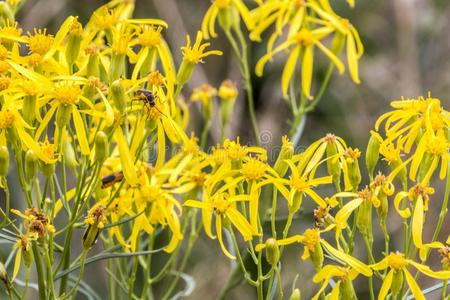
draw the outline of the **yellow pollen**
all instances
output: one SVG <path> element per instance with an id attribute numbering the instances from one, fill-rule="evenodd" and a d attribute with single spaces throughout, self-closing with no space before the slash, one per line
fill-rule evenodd
<path id="1" fill-rule="evenodd" d="M 38 29 L 34 28 L 34 34 L 28 33 L 28 45 L 30 53 L 36 53 L 42 55 L 43 55 L 49 51 L 53 43 L 54 39 L 52 35 L 47 35 L 47 30 L 46 28 L 42 29 Z"/>
<path id="2" fill-rule="evenodd" d="M 219 97 L 223 100 L 233 100 L 237 97 L 238 93 L 238 91 L 234 83 L 230 80 L 225 80 L 221 85 L 218 92 Z"/>
<path id="3" fill-rule="evenodd" d="M 53 93 L 55 97 L 55 99 L 61 103 L 62 104 L 69 105 L 73 105 L 78 103 L 80 94 L 81 94 L 81 91 L 79 87 L 75 85 L 62 85 L 57 87 L 56 87 Z"/>
<path id="4" fill-rule="evenodd" d="M 105 6 L 105 8 L 95 13 L 94 16 L 95 23 L 100 30 L 102 30 L 110 28 L 114 26 L 117 20 L 116 15 L 114 10 L 108 10 Z"/>
<path id="5" fill-rule="evenodd" d="M 230 3 L 230 0 L 215 0 L 214 3 L 219 9 L 223 9 L 228 7 Z"/>
<path id="6" fill-rule="evenodd" d="M 301 29 L 301 31 L 300 32 L 296 34 L 295 38 L 297 42 L 301 45 L 306 47 L 311 45 L 314 44 L 314 38 L 312 32 L 306 29 Z"/>
<path id="7" fill-rule="evenodd" d="M 227 139 L 225 140 L 223 145 L 227 155 L 227 157 L 233 161 L 236 161 L 241 160 L 246 157 L 246 156 L 248 152 L 245 147 L 240 145 L 239 139 L 238 137 L 235 143 L 235 141 L 231 141 Z"/>
<path id="8" fill-rule="evenodd" d="M 313 251 L 320 240 L 320 236 L 319 232 L 315 229 L 306 229 L 303 235 L 304 238 L 302 242 L 309 250 Z"/>
<path id="9" fill-rule="evenodd" d="M 142 45 L 150 48 L 155 47 L 161 44 L 161 35 L 162 27 L 158 27 L 154 28 L 155 27 L 150 27 L 146 29 L 138 36 L 139 43 Z"/>
<path id="10" fill-rule="evenodd" d="M 310 186 L 305 177 L 302 177 L 298 178 L 291 178 L 291 182 L 290 183 L 291 187 L 295 189 L 298 192 L 304 192 L 307 188 L 311 187 Z"/>
<path id="11" fill-rule="evenodd" d="M 31 53 L 27 58 L 27 62 L 30 67 L 36 67 L 40 65 L 41 63 L 43 58 L 42 55 L 41 55 L 37 53 Z"/>
<path id="12" fill-rule="evenodd" d="M 123 54 L 123 55 L 127 53 L 129 46 L 129 37 L 121 35 L 116 41 L 115 40 L 111 48 L 113 53 L 118 54 Z"/>
<path id="13" fill-rule="evenodd" d="M 149 73 L 148 78 L 149 83 L 154 86 L 161 86 L 164 84 L 165 80 L 164 76 L 158 71 L 153 71 Z"/>
<path id="14" fill-rule="evenodd" d="M 252 158 L 249 161 L 243 164 L 241 172 L 247 179 L 253 180 L 257 180 L 263 177 L 265 174 L 267 167 L 267 165 L 263 162 L 259 160 Z"/>
<path id="15" fill-rule="evenodd" d="M 47 140 L 43 141 L 45 142 L 40 143 L 40 145 L 39 145 L 42 152 L 47 158 L 52 159 L 54 158 L 55 154 L 56 148 L 55 144 L 47 142 L 49 141 Z"/>
<path id="16" fill-rule="evenodd" d="M 7 109 L 2 109 L 0 112 L 0 129 L 4 129 L 11 128 L 13 125 L 15 118 L 14 114 L 13 114 Z"/>
<path id="17" fill-rule="evenodd" d="M 20 37 L 22 34 L 22 29 L 17 27 L 18 26 L 18 22 L 10 22 L 9 19 L 7 19 L 6 24 L 2 27 L 0 29 L 0 33 L 4 34 L 5 36 L 9 36 Z M 3 39 L 2 42 L 3 43 L 4 43 Z"/>
<path id="18" fill-rule="evenodd" d="M 10 66 L 6 61 L 2 60 L 0 60 L 0 72 L 1 74 L 5 73 L 9 70 Z"/>
<path id="19" fill-rule="evenodd" d="M 430 137 L 428 140 L 428 143 L 426 143 L 427 151 L 433 155 L 440 156 L 445 156 L 448 152 L 450 146 L 450 142 L 447 140 L 445 136 L 441 135 L 438 135 L 434 137 Z"/>
<path id="20" fill-rule="evenodd" d="M 396 252 L 397 253 L 392 253 L 388 255 L 387 260 L 388 266 L 393 269 L 397 271 L 400 270 L 406 266 L 407 262 L 402 253 Z"/>
<path id="21" fill-rule="evenodd" d="M 324 137 L 324 141 L 327 143 L 331 144 L 336 143 L 336 136 L 333 134 L 329 133 Z"/>
<path id="22" fill-rule="evenodd" d="M 214 211 L 218 214 L 220 215 L 225 214 L 229 207 L 230 207 L 231 203 L 227 201 L 227 194 L 221 194 L 214 197 L 213 202 Z"/>
<path id="23" fill-rule="evenodd" d="M 200 87 L 194 88 L 193 92 L 190 99 L 192 101 L 201 101 L 204 106 L 208 105 L 210 101 L 212 101 L 217 94 L 217 90 L 208 84 L 202 84 Z"/>
<path id="24" fill-rule="evenodd" d="M 159 186 L 153 185 L 145 185 L 141 187 L 141 192 L 143 197 L 146 201 L 151 202 L 156 201 L 161 196 L 162 192 Z"/>
<path id="25" fill-rule="evenodd" d="M 8 50 L 2 45 L 0 45 L 0 60 L 4 60 L 7 59 L 8 55 Z"/>

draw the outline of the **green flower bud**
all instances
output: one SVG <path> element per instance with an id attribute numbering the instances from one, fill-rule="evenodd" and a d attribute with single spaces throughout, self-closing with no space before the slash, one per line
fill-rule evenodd
<path id="1" fill-rule="evenodd" d="M 225 6 L 227 7 L 219 8 L 218 20 L 219 18 L 219 24 L 224 31 L 228 31 L 233 26 L 240 23 L 239 15 L 235 8 L 230 5 Z"/>
<path id="2" fill-rule="evenodd" d="M 369 230 L 371 230 L 372 218 L 372 203 L 368 201 L 364 201 L 359 207 L 357 213 L 357 226 L 363 236 L 365 236 L 369 234 Z"/>
<path id="3" fill-rule="evenodd" d="M 122 114 L 124 113 L 126 108 L 127 98 L 125 91 L 122 85 L 120 80 L 116 80 L 111 84 L 110 89 L 110 94 L 115 106 L 120 113 Z"/>
<path id="4" fill-rule="evenodd" d="M 285 160 L 291 159 L 294 153 L 294 148 L 292 142 L 291 143 L 287 137 L 288 136 L 283 136 L 282 139 L 282 147 L 274 166 L 274 170 L 282 177 L 285 175 L 288 169 L 288 165 Z"/>
<path id="5" fill-rule="evenodd" d="M 269 264 L 273 266 L 276 266 L 280 258 L 280 253 L 279 248 L 275 239 L 271 238 L 270 238 L 265 242 L 266 250 L 266 259 Z"/>
<path id="6" fill-rule="evenodd" d="M 314 250 L 310 253 L 311 260 L 313 263 L 317 271 L 321 269 L 323 264 L 324 258 L 323 250 L 322 247 L 319 242 L 315 245 L 315 246 Z"/>
<path id="7" fill-rule="evenodd" d="M 76 168 L 78 166 L 78 162 L 77 161 L 76 156 L 72 143 L 67 140 L 64 140 L 63 143 L 63 151 L 65 163 L 68 166 L 72 169 Z"/>
<path id="8" fill-rule="evenodd" d="M 67 105 L 63 104 L 58 106 L 56 116 L 56 125 L 61 129 L 65 127 L 69 122 L 71 118 L 72 109 L 72 105 Z"/>
<path id="9" fill-rule="evenodd" d="M 301 300 L 301 291 L 297 288 L 295 289 L 294 289 L 289 299 L 290 300 Z"/>
<path id="10" fill-rule="evenodd" d="M 341 281 L 340 290 L 340 298 L 343 299 L 350 299 L 348 300 L 358 299 L 356 296 L 356 294 L 351 280 L 347 278 L 346 278 Z"/>
<path id="11" fill-rule="evenodd" d="M 111 59 L 111 61 L 109 71 L 109 81 L 112 82 L 118 79 L 125 77 L 125 70 L 126 70 L 125 66 L 125 62 L 126 54 L 120 53 L 113 53 Z"/>
<path id="12" fill-rule="evenodd" d="M 371 135 L 371 136 L 368 143 L 366 154 L 366 164 L 368 171 L 370 177 L 373 178 L 375 169 L 379 159 L 379 155 L 380 143 L 378 139 L 373 135 Z"/>
<path id="13" fill-rule="evenodd" d="M 95 140 L 95 150 L 96 158 L 101 165 L 105 160 L 106 160 L 109 155 L 109 147 L 108 138 L 106 134 L 102 131 L 98 131 L 96 135 Z"/>
<path id="14" fill-rule="evenodd" d="M 391 288 L 392 296 L 396 296 L 402 291 L 404 278 L 402 270 L 396 270 L 398 271 L 394 271 L 393 279 L 392 281 Z"/>
<path id="15" fill-rule="evenodd" d="M 294 213 L 298 211 L 299 210 L 302 203 L 303 193 L 295 193 L 292 204 L 289 207 L 289 211 L 290 213 Z"/>
<path id="16" fill-rule="evenodd" d="M 218 95 L 221 100 L 221 104 L 220 106 L 222 126 L 225 126 L 229 121 L 233 110 L 234 104 L 236 100 L 238 95 L 238 91 L 236 87 L 231 80 L 225 80 L 221 85 L 218 92 Z"/>
<path id="17" fill-rule="evenodd" d="M 361 174 L 359 166 L 358 159 L 360 156 L 360 151 L 357 149 L 348 148 L 345 153 L 348 171 L 349 180 L 354 190 L 358 190 L 357 189 L 361 181 Z"/>
<path id="18" fill-rule="evenodd" d="M 195 64 L 186 60 L 183 60 L 180 66 L 177 76 L 177 80 L 179 85 L 182 86 L 189 80 L 191 76 L 195 66 Z"/>
<path id="19" fill-rule="evenodd" d="M 333 177 L 333 182 L 337 183 L 339 180 L 341 173 L 341 169 L 339 166 L 339 160 L 337 148 L 336 143 L 336 138 L 335 136 L 331 134 L 327 134 L 325 138 L 326 142 L 327 142 L 326 151 L 327 159 L 327 166 L 328 174 Z"/>
<path id="20" fill-rule="evenodd" d="M 52 164 L 46 163 L 42 161 L 40 161 L 40 168 L 42 172 L 43 172 L 45 176 L 50 177 L 55 173 L 56 164 Z"/>
<path id="21" fill-rule="evenodd" d="M 36 178 L 37 174 L 38 163 L 38 159 L 36 155 L 33 150 L 29 149 L 26 153 L 25 158 L 25 171 L 26 175 L 29 180 L 33 180 Z"/>
<path id="22" fill-rule="evenodd" d="M 77 19 L 75 19 L 72 24 L 69 32 L 67 45 L 65 54 L 67 62 L 69 66 L 72 66 L 75 61 L 78 57 L 80 49 L 80 45 L 82 40 L 83 30 L 81 23 L 79 23 Z"/>
<path id="23" fill-rule="evenodd" d="M 8 148 L 5 146 L 1 146 L 0 149 L 0 177 L 6 177 L 9 167 L 9 161 L 10 161 Z"/>
<path id="24" fill-rule="evenodd" d="M 87 250 L 91 249 L 92 247 L 97 241 L 99 235 L 104 226 L 105 218 L 104 211 L 105 213 L 105 206 L 100 205 L 88 214 L 85 220 L 88 226 L 82 238 L 83 248 Z"/>
<path id="25" fill-rule="evenodd" d="M 24 120 L 30 125 L 32 125 L 33 121 L 35 120 L 36 110 L 36 96 L 32 95 L 28 95 L 24 97 L 23 103 L 23 107 L 22 112 Z"/>
<path id="26" fill-rule="evenodd" d="M 89 55 L 88 62 L 86 68 L 86 75 L 89 77 L 100 77 L 100 67 L 99 56 L 96 52 L 96 46 L 92 46 L 86 51 Z"/>

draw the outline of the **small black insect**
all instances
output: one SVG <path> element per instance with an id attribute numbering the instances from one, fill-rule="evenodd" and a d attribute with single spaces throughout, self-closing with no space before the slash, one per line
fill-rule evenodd
<path id="1" fill-rule="evenodd" d="M 152 91 L 147 90 L 143 89 L 138 89 L 135 93 L 136 98 L 139 100 L 143 101 L 144 105 L 148 109 L 154 108 L 160 113 L 164 116 L 166 116 L 161 111 L 156 105 L 156 95 L 153 94 Z"/>
<path id="2" fill-rule="evenodd" d="M 117 172 L 104 176 L 101 181 L 102 181 L 102 189 L 104 189 L 114 185 L 116 183 L 121 182 L 124 176 L 123 173 L 123 171 L 118 171 L 120 172 Z"/>
<path id="3" fill-rule="evenodd" d="M 143 89 L 138 89 L 135 93 L 136 97 L 140 100 L 142 100 L 145 104 L 150 106 L 151 107 L 155 107 L 156 103 L 155 101 L 155 97 L 151 91 Z"/>

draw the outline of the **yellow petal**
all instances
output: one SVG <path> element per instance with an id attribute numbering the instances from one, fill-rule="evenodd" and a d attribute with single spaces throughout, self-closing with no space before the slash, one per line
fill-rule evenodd
<path id="1" fill-rule="evenodd" d="M 405 277 L 406 281 L 408 284 L 415 299 L 418 300 L 426 300 L 426 299 L 422 293 L 421 289 L 420 288 L 414 278 L 405 267 L 403 270 Z"/>
<path id="2" fill-rule="evenodd" d="M 22 249 L 18 247 L 15 259 L 13 273 L 12 280 L 14 280 L 17 276 L 20 268 L 21 260 Z"/>
<path id="3" fill-rule="evenodd" d="M 389 291 L 392 284 L 393 277 L 394 273 L 394 270 L 390 270 L 389 272 L 384 279 L 378 296 L 378 300 L 384 300 L 386 297 Z"/>
<path id="4" fill-rule="evenodd" d="M 221 216 L 217 216 L 216 221 L 216 231 L 219 242 L 222 249 L 222 250 L 227 257 L 231 259 L 236 259 L 236 257 L 231 254 L 226 248 L 223 242 L 222 233 L 222 220 Z"/>
<path id="5" fill-rule="evenodd" d="M 73 107 L 72 114 L 73 112 L 73 120 L 75 128 L 76 134 L 80 147 L 81 153 L 84 155 L 89 155 L 90 153 L 89 143 L 87 137 L 85 128 L 84 123 L 78 110 L 76 107 Z"/>
<path id="6" fill-rule="evenodd" d="M 347 60 L 349 67 L 349 71 L 353 81 L 358 84 L 360 83 L 358 67 L 358 56 L 356 50 L 355 41 L 352 35 L 348 33 L 347 38 Z"/>
<path id="7" fill-rule="evenodd" d="M 286 62 L 285 66 L 283 70 L 281 81 L 282 86 L 282 90 L 283 96 L 287 96 L 288 89 L 290 81 L 294 72 L 300 52 L 301 48 L 298 46 L 294 48 L 294 49 L 289 56 L 288 60 Z"/>
<path id="8" fill-rule="evenodd" d="M 313 69 L 313 61 L 314 57 L 313 46 L 309 46 L 305 48 L 303 57 L 302 66 L 302 71 L 301 76 L 302 74 L 302 88 L 303 92 L 307 98 L 312 98 L 311 93 L 311 88 Z"/>
<path id="9" fill-rule="evenodd" d="M 117 128 L 114 133 L 114 137 L 117 143 L 119 149 L 120 159 L 125 178 L 130 185 L 133 186 L 137 185 L 138 181 L 136 171 L 134 165 L 134 159 L 129 151 L 128 144 L 123 133 L 121 128 Z"/>

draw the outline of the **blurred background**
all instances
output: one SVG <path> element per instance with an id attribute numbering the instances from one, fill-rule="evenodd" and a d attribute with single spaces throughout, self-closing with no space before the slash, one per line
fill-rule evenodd
<path id="1" fill-rule="evenodd" d="M 308 115 L 300 146 L 306 145 L 330 132 L 344 138 L 349 145 L 365 150 L 370 131 L 377 117 L 388 110 L 390 100 L 425 95 L 430 91 L 449 109 L 450 75 L 450 0 L 395 0 L 385 1 L 357 0 L 355 9 L 350 9 L 344 0 L 331 1 L 339 14 L 349 19 L 358 30 L 365 46 L 365 53 L 360 63 L 361 84 L 355 85 L 346 72 L 343 76 L 334 75 L 327 91 L 314 112 Z M 135 18 L 162 18 L 170 25 L 164 34 L 172 49 L 177 65 L 181 59 L 180 47 L 185 44 L 187 34 L 194 35 L 199 28 L 204 14 L 211 2 L 207 0 L 136 0 Z M 255 99 L 259 129 L 265 133 L 263 145 L 268 148 L 281 143 L 281 136 L 289 131 L 291 115 L 289 108 L 281 98 L 280 83 L 281 71 L 286 59 L 285 55 L 278 55 L 274 62 L 268 65 L 264 77 L 259 78 L 254 75 Z M 198 67 L 192 79 L 183 94 L 187 100 L 193 88 L 206 82 L 218 88 L 222 80 L 230 77 L 238 86 L 241 93 L 236 105 L 229 137 L 241 136 L 241 143 L 252 143 L 243 85 L 238 68 L 219 29 L 219 38 L 212 41 L 212 48 L 223 50 L 225 56 L 205 58 L 206 63 Z M 78 15 L 84 25 L 94 10 L 106 2 L 97 0 L 29 0 L 16 17 L 26 33 L 36 27 L 47 27 L 52 34 L 68 15 Z M 230 269 L 230 263 L 220 251 L 219 244 L 202 236 L 187 271 L 196 279 L 196 287 L 189 299 L 215 299 L 224 285 Z M 290 293 L 293 278 L 298 272 L 304 298 L 308 299 L 316 288 L 311 283 L 311 263 L 300 263 L 301 247 L 289 247 L 284 256 L 283 282 L 286 295 Z M 99 294 L 105 293 L 106 273 L 97 265 L 87 267 L 86 278 L 96 289 Z M 439 212 L 444 186 L 443 182 L 435 181 L 436 193 L 430 203 L 429 221 L 435 220 Z M 227 299 L 251 299 L 256 297 L 252 288 L 241 285 L 228 295 Z M 311 208 L 304 211 L 305 218 L 300 217 L 291 232 L 300 232 L 311 225 Z M 199 130 L 202 124 L 199 106 L 191 105 L 192 130 Z M 316 84 L 322 78 L 328 62 L 319 55 L 316 59 Z M 265 50 L 265 45 L 252 43 L 251 56 L 253 66 Z M 401 224 L 396 216 L 390 223 L 391 232 L 400 234 Z M 365 299 L 365 281 L 356 287 L 361 298 Z M 434 284 L 431 280 L 420 280 L 423 289 Z M 433 228 L 426 225 L 425 240 L 430 238 Z M 375 241 L 375 248 L 381 251 L 384 242 L 380 239 Z M 442 232 L 441 239 L 445 239 L 450 232 L 448 224 Z M 436 267 L 440 266 L 438 257 L 433 255 L 432 260 Z M 218 137 L 218 128 L 213 128 L 212 140 Z M 429 298 L 437 298 L 436 293 Z M 397 245 L 395 239 L 391 245 Z"/>

